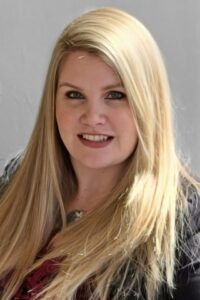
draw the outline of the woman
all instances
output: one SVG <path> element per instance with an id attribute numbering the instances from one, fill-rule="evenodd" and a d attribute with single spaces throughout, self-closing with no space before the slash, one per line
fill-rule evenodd
<path id="1" fill-rule="evenodd" d="M 58 39 L 50 63 L 38 116 L 35 127 L 25 152 L 9 163 L 1 180 L 0 223 L 0 271 L 2 299 L 133 299 L 190 299 L 199 299 L 199 278 L 198 233 L 199 227 L 197 222 L 199 202 L 199 184 L 189 173 L 176 153 L 173 131 L 168 80 L 159 49 L 148 31 L 141 23 L 125 12 L 112 8 L 100 8 L 84 14 L 69 24 Z"/>

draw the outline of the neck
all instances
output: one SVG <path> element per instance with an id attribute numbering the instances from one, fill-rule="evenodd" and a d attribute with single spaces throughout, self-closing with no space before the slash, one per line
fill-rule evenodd
<path id="1" fill-rule="evenodd" d="M 83 166 L 79 166 L 77 167 L 74 163 L 74 168 L 78 181 L 78 191 L 76 196 L 72 200 L 66 208 L 67 212 L 78 209 L 79 210 L 83 210 L 89 212 L 93 210 L 97 207 L 104 201 L 111 191 L 113 187 L 117 184 L 120 174 L 122 174 L 122 166 L 118 166 L 110 168 L 101 169 L 97 169 L 87 168 Z"/>

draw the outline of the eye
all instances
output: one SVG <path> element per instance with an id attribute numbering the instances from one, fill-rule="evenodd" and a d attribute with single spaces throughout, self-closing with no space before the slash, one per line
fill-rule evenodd
<path id="1" fill-rule="evenodd" d="M 114 99 L 119 100 L 126 98 L 126 94 L 122 92 L 116 91 L 110 91 L 107 96 L 106 99 L 113 99 L 116 100 Z"/>
<path id="2" fill-rule="evenodd" d="M 73 90 L 71 91 L 69 91 L 65 93 L 65 96 L 70 99 L 83 99 L 84 98 L 82 94 L 80 92 Z"/>

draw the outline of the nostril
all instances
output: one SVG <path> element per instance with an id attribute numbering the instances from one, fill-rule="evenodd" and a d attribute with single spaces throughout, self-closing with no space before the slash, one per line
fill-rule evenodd
<path id="1" fill-rule="evenodd" d="M 106 117 L 103 113 L 97 112 L 99 111 L 94 112 L 88 111 L 90 112 L 85 112 L 81 117 L 81 119 L 80 119 L 83 124 L 90 125 L 95 126 L 93 125 L 103 124 L 105 123 L 107 118 Z"/>

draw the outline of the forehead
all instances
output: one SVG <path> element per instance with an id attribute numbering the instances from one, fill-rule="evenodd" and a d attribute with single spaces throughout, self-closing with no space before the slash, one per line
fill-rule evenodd
<path id="1" fill-rule="evenodd" d="M 70 80 L 82 81 L 79 83 L 90 80 L 90 84 L 101 81 L 100 82 L 108 84 L 108 80 L 111 83 L 118 82 L 122 82 L 119 76 L 103 59 L 96 55 L 85 51 L 80 50 L 76 50 L 67 54 L 63 59 L 60 65 L 59 72 L 59 82 L 65 80 Z"/>

